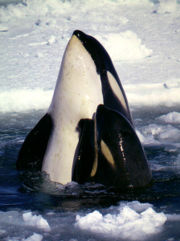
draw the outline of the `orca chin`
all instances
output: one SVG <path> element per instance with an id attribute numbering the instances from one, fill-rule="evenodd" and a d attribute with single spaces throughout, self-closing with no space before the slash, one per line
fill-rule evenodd
<path id="1" fill-rule="evenodd" d="M 78 30 L 75 30 L 65 50 L 51 103 L 47 112 L 27 136 L 20 150 L 16 164 L 18 170 L 31 171 L 43 171 L 47 173 L 51 181 L 63 184 L 73 181 L 80 183 L 90 182 L 94 182 L 125 189 L 131 187 L 137 188 L 146 186 L 151 182 L 152 176 L 143 148 L 135 131 L 126 96 L 119 78 L 109 55 L 102 45 L 94 38 Z"/>

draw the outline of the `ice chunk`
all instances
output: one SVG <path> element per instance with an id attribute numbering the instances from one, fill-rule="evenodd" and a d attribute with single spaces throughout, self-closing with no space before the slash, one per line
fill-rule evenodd
<path id="1" fill-rule="evenodd" d="M 169 107 L 176 105 L 180 103 L 180 94 L 179 96 L 180 88 L 180 79 L 170 79 L 166 81 L 168 88 L 168 89 L 164 87 L 163 83 L 149 83 L 143 82 L 145 83 L 129 84 L 125 85 L 124 87 L 126 91 L 130 105 L 132 103 L 133 106 L 156 106 L 163 105 Z"/>
<path id="2" fill-rule="evenodd" d="M 46 109 L 48 106 L 50 102 L 51 98 L 53 92 L 50 90 L 43 90 L 38 88 L 36 89 L 12 89 L 8 91 L 4 91 L 0 92 L 0 111 L 3 112 L 17 112 L 33 110 Z"/>
<path id="3" fill-rule="evenodd" d="M 148 203 L 141 203 L 138 201 L 133 201 L 131 202 L 123 203 L 120 205 L 120 209 L 125 206 L 127 206 L 132 209 L 139 213 L 140 212 L 142 212 L 149 208 L 152 208 L 153 206 L 152 204 Z"/>
<path id="4" fill-rule="evenodd" d="M 22 241 L 41 241 L 43 238 L 43 236 L 39 234 L 35 233 L 33 235 L 25 239 L 22 239 Z"/>
<path id="5" fill-rule="evenodd" d="M 45 219 L 40 215 L 33 215 L 32 212 L 27 212 L 22 214 L 24 222 L 25 220 L 26 225 L 33 226 L 37 227 L 46 231 L 50 231 L 51 230 L 49 225 L 46 219 Z"/>
<path id="6" fill-rule="evenodd" d="M 75 225 L 81 229 L 96 233 L 103 235 L 110 236 L 115 238 L 120 236 L 125 239 L 134 240 L 141 240 L 147 236 L 147 235 L 154 234 L 158 232 L 162 229 L 164 223 L 166 222 L 167 218 L 164 213 L 158 213 L 153 209 L 151 204 L 142 204 L 138 202 L 133 202 L 129 205 L 128 203 L 120 205 L 118 214 L 112 214 L 112 210 L 110 213 L 104 215 L 98 211 L 95 211 L 84 216 L 76 215 L 76 221 Z"/>
<path id="7" fill-rule="evenodd" d="M 145 145 L 149 145 L 154 144 L 155 145 L 160 143 L 158 141 L 154 139 L 153 135 L 149 134 L 147 135 L 146 133 L 142 133 L 138 130 L 136 130 L 136 132 L 141 142 Z"/>
<path id="8" fill-rule="evenodd" d="M 171 124 L 165 125 L 150 124 L 140 129 L 141 133 L 140 137 L 141 141 L 145 144 L 156 144 L 154 145 L 161 143 L 174 143 L 174 144 L 179 142 L 180 135 L 180 131 L 179 129 L 174 127 Z"/>
<path id="9" fill-rule="evenodd" d="M 178 112 L 171 112 L 165 115 L 160 116 L 158 119 L 167 123 L 171 123 L 178 124 L 180 123 L 180 113 Z"/>

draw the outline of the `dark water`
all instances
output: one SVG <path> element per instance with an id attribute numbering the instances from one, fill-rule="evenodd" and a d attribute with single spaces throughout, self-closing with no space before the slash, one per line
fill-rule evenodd
<path id="1" fill-rule="evenodd" d="M 24 2 L 21 0 L 0 0 L 0 6 L 6 6 L 10 4 L 16 4 Z"/>
<path id="2" fill-rule="evenodd" d="M 142 202 L 147 202 L 154 205 L 157 211 L 172 214 L 180 214 L 180 168 L 177 164 L 178 156 L 180 152 L 178 145 L 180 143 L 177 136 L 175 143 L 173 138 L 169 137 L 168 141 L 163 142 L 158 144 L 149 144 L 144 147 L 153 173 L 153 183 L 146 189 L 122 193 L 117 190 L 107 189 L 100 185 L 75 185 L 64 188 L 55 186 L 48 182 L 42 182 L 43 176 L 39 174 L 34 176 L 30 174 L 23 179 L 16 170 L 15 164 L 18 152 L 25 136 L 31 129 L 43 114 L 42 112 L 34 112 L 32 113 L 17 113 L 1 114 L 0 119 L 0 211 L 19 210 L 33 210 L 39 213 L 43 213 L 49 210 L 57 212 L 57 216 L 62 214 L 69 220 L 69 213 L 73 214 L 78 211 L 83 212 L 90 210 L 101 209 L 115 205 L 123 200 L 128 201 L 138 200 Z M 148 125 L 153 123 L 157 126 L 162 124 L 157 121 L 156 117 L 171 111 L 171 109 L 162 109 L 160 110 L 136 110 L 133 114 L 137 130 L 146 129 Z M 174 221 L 169 223 L 167 222 L 165 230 L 157 238 L 153 237 L 154 240 L 168 240 L 168 238 L 174 238 L 171 240 L 180 240 L 179 221 Z M 179 123 L 174 125 L 178 131 L 180 127 Z M 65 235 L 63 240 L 68 240 Z M 82 235 L 81 240 L 86 237 Z M 49 240 L 56 240 L 51 238 Z"/>

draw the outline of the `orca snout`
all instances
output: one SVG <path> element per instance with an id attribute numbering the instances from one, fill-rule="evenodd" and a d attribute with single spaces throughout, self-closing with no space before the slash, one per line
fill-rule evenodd
<path id="1" fill-rule="evenodd" d="M 74 35 L 78 37 L 78 38 L 82 38 L 81 37 L 86 35 L 86 34 L 79 30 L 75 30 L 72 35 Z"/>

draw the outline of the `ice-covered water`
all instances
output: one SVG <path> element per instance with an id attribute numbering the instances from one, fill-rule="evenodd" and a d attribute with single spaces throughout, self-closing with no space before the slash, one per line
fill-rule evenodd
<path id="1" fill-rule="evenodd" d="M 179 226 L 180 222 L 180 114 L 180 7 L 179 1 L 171 0 L 150 1 L 146 0 L 118 0 L 88 1 L 36 0 L 12 1 L 0 1 L 0 149 L 0 240 L 24 240 L 28 241 L 51 240 L 79 241 L 84 240 L 180 240 Z M 100 185 L 93 186 L 88 184 L 82 186 L 72 183 L 64 187 L 49 183 L 44 176 L 38 174 L 33 176 L 29 174 L 23 181 L 16 170 L 15 163 L 18 151 L 26 135 L 46 111 L 52 96 L 63 52 L 68 40 L 75 29 L 79 29 L 94 36 L 101 41 L 110 54 L 121 80 L 127 95 L 138 134 L 144 146 L 153 174 L 153 184 L 144 190 L 132 191 L 119 194 L 118 190 L 106 189 Z M 8 2 L 15 2 L 19 4 L 12 5 Z"/>

